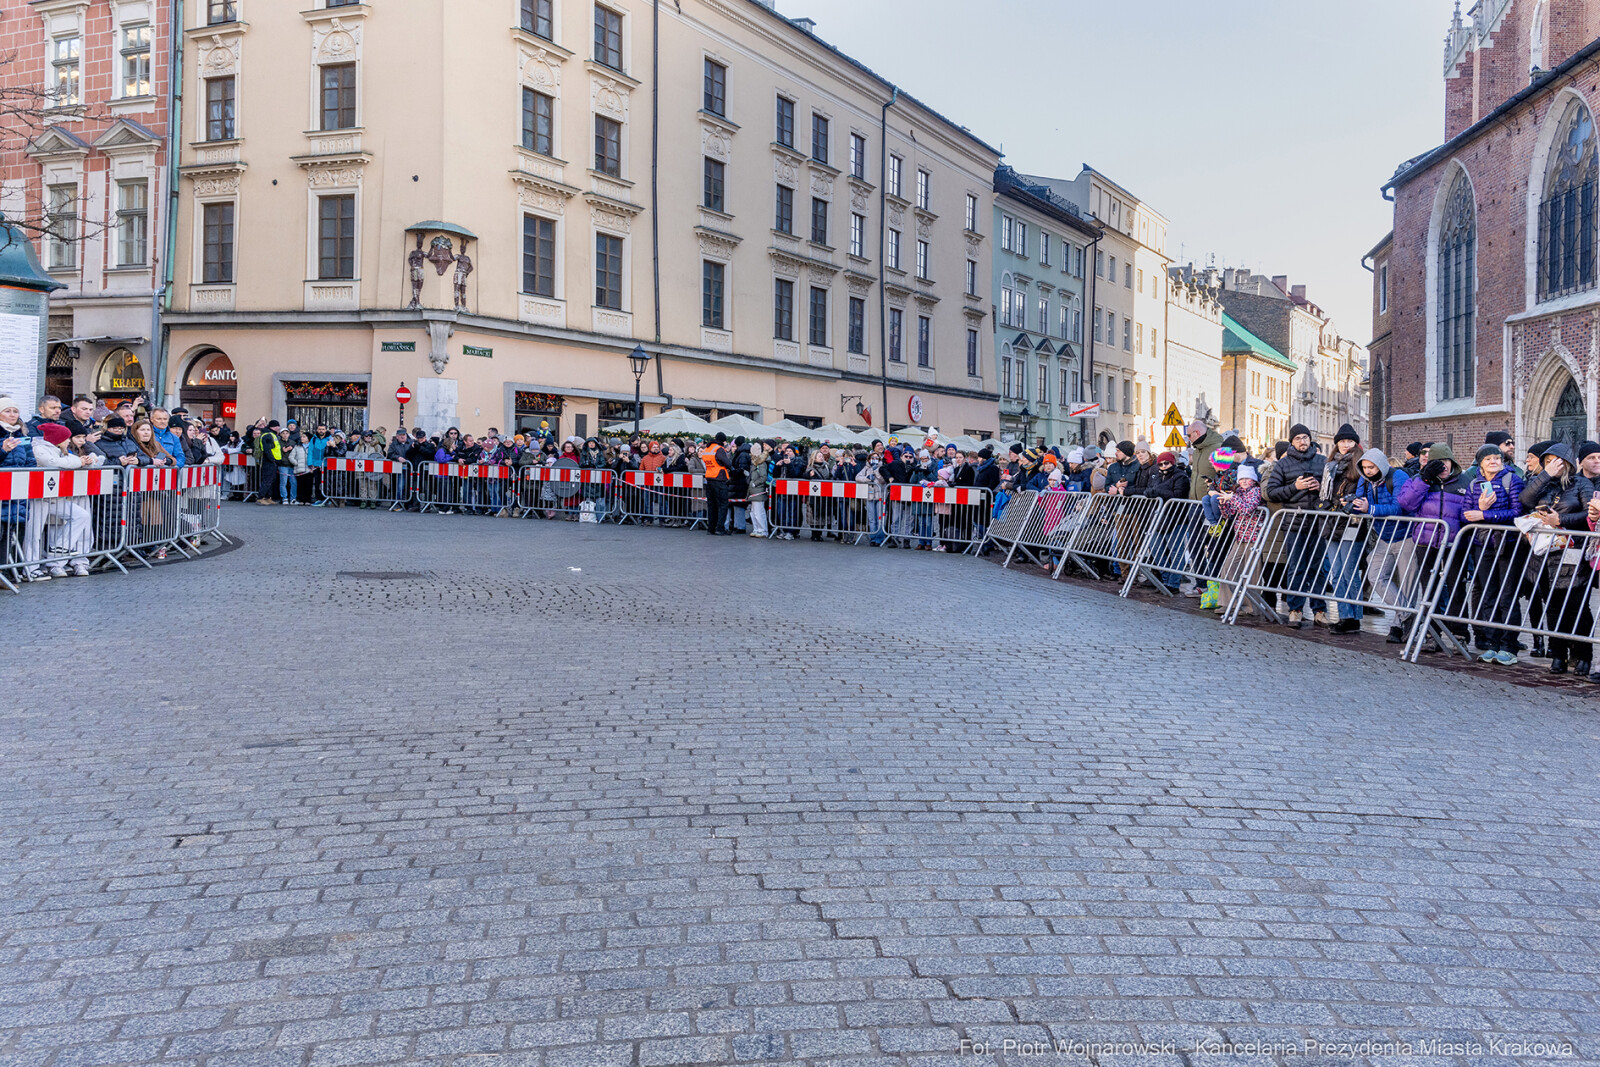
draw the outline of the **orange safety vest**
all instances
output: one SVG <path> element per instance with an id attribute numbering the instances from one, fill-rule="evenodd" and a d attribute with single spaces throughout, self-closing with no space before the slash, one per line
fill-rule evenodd
<path id="1" fill-rule="evenodd" d="M 701 457 L 706 469 L 704 478 L 711 480 L 727 477 L 727 471 L 717 459 L 717 452 L 720 446 L 710 445 L 702 452 Z"/>

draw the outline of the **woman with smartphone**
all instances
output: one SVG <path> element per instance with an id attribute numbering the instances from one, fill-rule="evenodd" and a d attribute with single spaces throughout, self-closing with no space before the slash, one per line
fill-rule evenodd
<path id="1" fill-rule="evenodd" d="M 1567 545 L 1564 539 L 1548 542 L 1541 555 L 1538 544 L 1530 544 L 1530 551 L 1543 558 L 1530 563 L 1534 594 L 1543 607 L 1542 617 L 1534 616 L 1533 624 L 1554 632 L 1548 641 L 1551 673 L 1563 674 L 1572 666 L 1579 674 L 1590 675 L 1591 643 L 1568 635 L 1589 634 L 1594 627 L 1589 602 L 1594 571 L 1584 564 L 1582 545 Z M 1549 530 L 1588 530 L 1588 505 L 1597 492 L 1593 483 L 1579 473 L 1573 452 L 1564 442 L 1548 445 L 1540 457 L 1542 471 L 1529 479 L 1519 499 L 1526 512 L 1538 517 Z"/>

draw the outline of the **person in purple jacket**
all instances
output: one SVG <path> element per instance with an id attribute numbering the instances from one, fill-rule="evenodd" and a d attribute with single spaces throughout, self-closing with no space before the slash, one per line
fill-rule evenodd
<path id="1" fill-rule="evenodd" d="M 1469 482 L 1462 519 L 1474 541 L 1471 552 L 1473 581 L 1477 594 L 1473 618 L 1489 625 L 1479 625 L 1480 662 L 1512 666 L 1518 664 L 1518 631 L 1493 624 L 1517 620 L 1519 597 L 1529 556 L 1527 540 L 1511 531 L 1469 530 L 1474 526 L 1507 525 L 1523 513 L 1520 497 L 1525 483 L 1514 467 L 1507 466 L 1499 446 L 1487 443 L 1476 454 L 1477 475 Z"/>
<path id="2" fill-rule="evenodd" d="M 1416 477 L 1407 481 L 1397 494 L 1396 501 L 1404 515 L 1441 521 L 1412 524 L 1411 536 L 1413 543 L 1404 585 L 1414 589 L 1419 576 L 1432 573 L 1441 553 L 1447 552 L 1460 527 L 1467 500 L 1468 482 L 1447 444 L 1437 443 L 1429 448 L 1427 462 Z M 1445 614 L 1458 614 L 1464 587 L 1461 577 L 1466 556 L 1458 555 L 1450 573 L 1443 576 L 1440 586 L 1440 604 Z M 1460 624 L 1449 624 L 1450 630 L 1462 641 L 1467 637 L 1466 627 Z"/>

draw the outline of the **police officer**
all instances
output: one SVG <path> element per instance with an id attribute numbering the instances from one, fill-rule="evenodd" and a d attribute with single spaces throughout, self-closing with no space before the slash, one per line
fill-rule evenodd
<path id="1" fill-rule="evenodd" d="M 726 448 L 727 438 L 725 433 L 718 432 L 712 442 L 702 450 L 701 459 L 705 467 L 704 481 L 707 503 L 708 534 L 713 535 L 728 534 L 722 527 L 728 512 L 730 496 L 732 459 Z"/>

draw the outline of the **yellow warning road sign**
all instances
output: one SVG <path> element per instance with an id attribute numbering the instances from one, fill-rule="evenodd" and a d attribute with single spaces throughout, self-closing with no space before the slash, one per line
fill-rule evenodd
<path id="1" fill-rule="evenodd" d="M 1175 427 L 1166 439 L 1164 447 L 1170 449 L 1181 448 L 1187 443 Z"/>
<path id="2" fill-rule="evenodd" d="M 1162 426 L 1177 427 L 1184 425 L 1184 420 L 1175 403 L 1172 403 L 1169 407 L 1162 421 Z"/>

